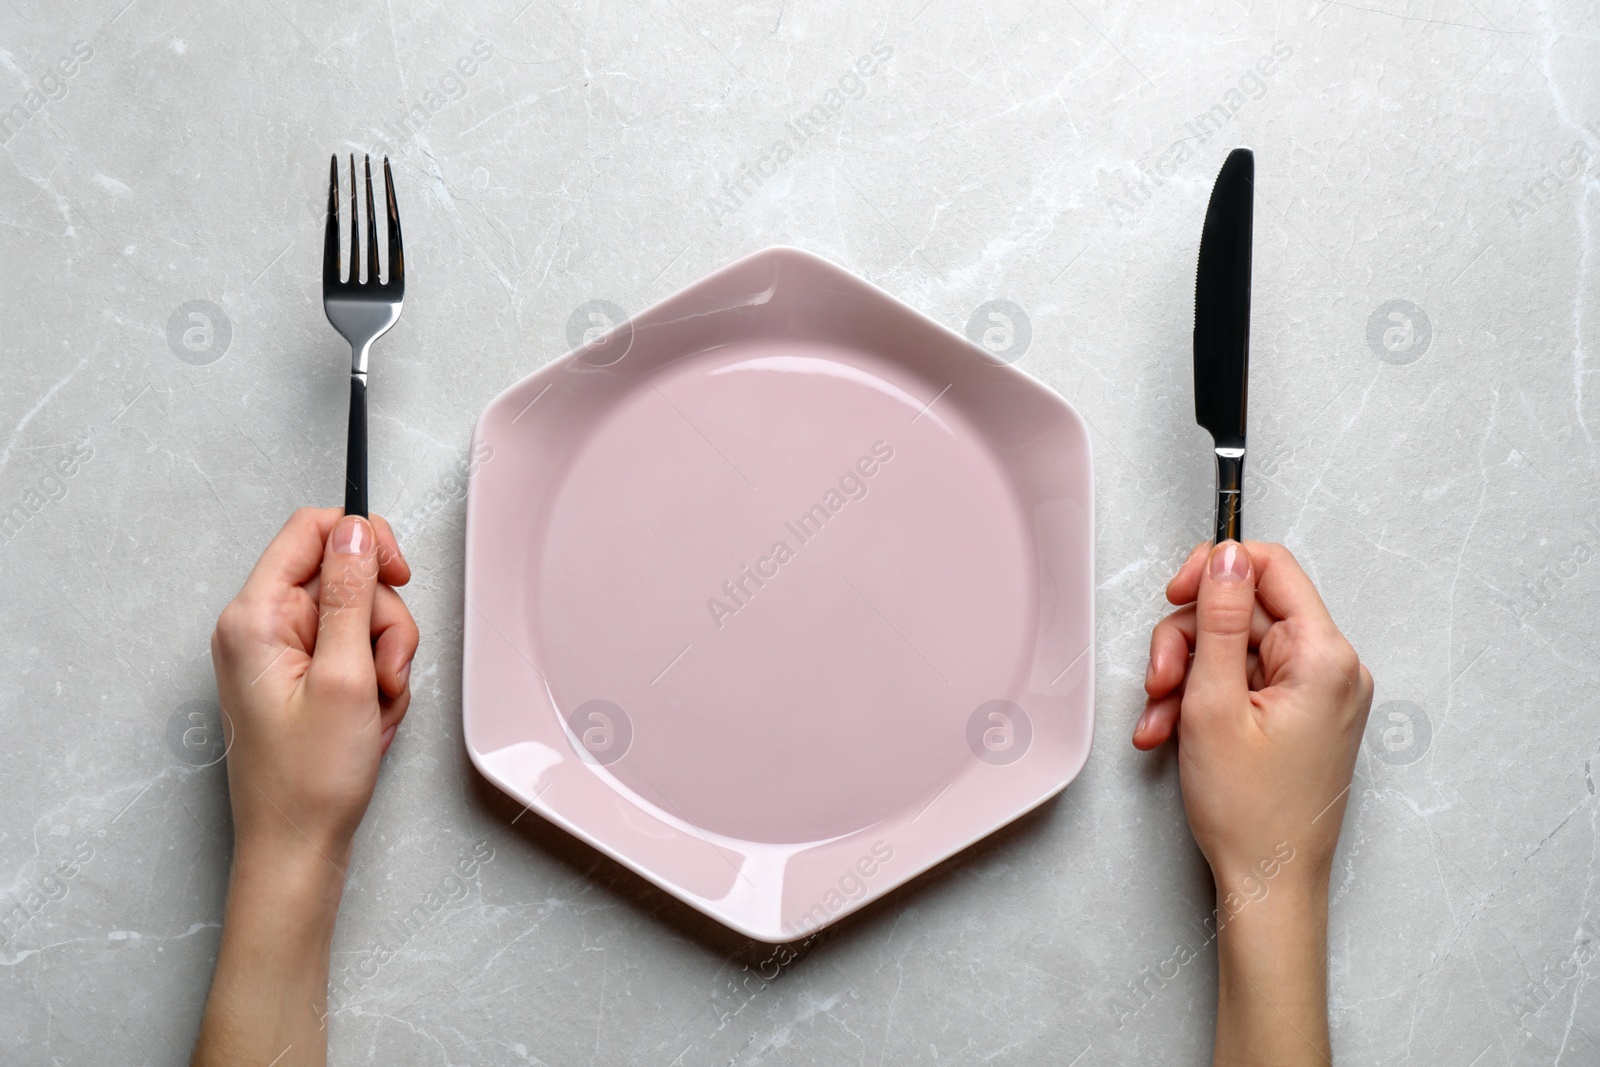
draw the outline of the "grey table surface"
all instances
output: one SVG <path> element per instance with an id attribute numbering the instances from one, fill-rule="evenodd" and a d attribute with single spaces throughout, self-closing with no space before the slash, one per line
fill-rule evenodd
<path id="1" fill-rule="evenodd" d="M 371 395 L 373 507 L 395 518 L 417 575 L 408 597 L 423 632 L 412 713 L 389 758 L 357 847 L 332 961 L 346 988 L 329 1023 L 335 1064 L 1206 1063 L 1215 983 L 1209 879 L 1186 830 L 1171 755 L 1140 756 L 1128 744 L 1164 576 L 1206 529 L 1213 485 L 1206 437 L 1193 424 L 1188 342 L 1199 226 L 1215 169 L 1231 146 L 1253 145 L 1258 159 L 1249 531 L 1293 548 L 1378 680 L 1332 887 L 1331 1021 L 1340 1062 L 1477 1066 L 1600 1062 L 1596 864 L 1600 557 L 1599 335 L 1600 9 L 1572 0 L 1134 3 L 1129 0 L 608 5 L 532 0 L 337 5 L 15 0 L 0 7 L 0 279 L 5 371 L 0 393 L 4 747 L 0 793 L 0 1061 L 22 1064 L 170 1064 L 187 1056 L 216 949 L 230 845 L 225 776 L 183 745 L 183 730 L 216 714 L 207 640 L 216 615 L 292 507 L 341 498 L 346 356 L 319 305 L 320 218 L 330 151 L 388 152 L 401 192 L 412 281 L 404 318 L 375 351 Z M 1088 768 L 1057 800 L 782 959 L 725 931 L 516 807 L 479 779 L 464 754 L 460 717 L 464 465 L 474 417 L 496 392 L 559 355 L 594 299 L 634 312 L 747 252 L 786 242 L 826 255 L 957 330 L 995 300 L 1029 336 L 1018 361 L 1090 420 L 1097 461 L 1098 737 Z M 429 922 L 374 968 L 396 915 L 428 900 Z M 458 885 L 448 871 L 473 850 L 484 860 Z"/>

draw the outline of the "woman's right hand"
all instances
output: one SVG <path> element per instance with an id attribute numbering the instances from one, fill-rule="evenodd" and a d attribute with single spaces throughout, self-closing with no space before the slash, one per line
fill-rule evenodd
<path id="1" fill-rule="evenodd" d="M 1168 600 L 1180 608 L 1155 626 L 1146 683 L 1148 702 L 1132 737 L 1135 746 L 1148 751 L 1177 734 L 1180 781 L 1192 832 L 1217 877 L 1219 893 L 1231 890 L 1285 845 L 1294 851 L 1293 880 L 1318 880 L 1325 887 L 1373 691 L 1373 679 L 1333 621 L 1316 590 L 1288 550 L 1278 544 L 1225 542 L 1198 546 L 1167 587 Z"/>
<path id="2" fill-rule="evenodd" d="M 1217 902 L 1209 928 L 1217 940 L 1218 1002 L 1214 1062 L 1219 1067 L 1331 1064 L 1327 1009 L 1327 928 L 1329 879 L 1357 754 L 1373 694 L 1373 679 L 1333 621 L 1308 577 L 1282 545 L 1228 542 L 1199 546 L 1168 586 L 1168 599 L 1179 609 L 1157 624 L 1152 637 L 1146 707 L 1134 731 L 1134 746 L 1147 751 L 1177 736 L 1179 777 L 1191 831 L 1214 872 Z"/>

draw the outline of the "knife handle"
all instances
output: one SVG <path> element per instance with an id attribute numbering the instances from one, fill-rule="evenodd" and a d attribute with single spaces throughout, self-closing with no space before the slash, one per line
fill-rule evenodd
<path id="1" fill-rule="evenodd" d="M 1241 448 L 1219 448 L 1215 450 L 1217 466 L 1217 498 L 1215 543 L 1219 544 L 1226 540 L 1241 541 L 1242 480 L 1245 450 Z"/>

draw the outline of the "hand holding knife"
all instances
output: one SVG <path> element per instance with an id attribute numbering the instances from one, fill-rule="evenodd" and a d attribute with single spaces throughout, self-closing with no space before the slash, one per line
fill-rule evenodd
<path id="1" fill-rule="evenodd" d="M 1196 421 L 1213 435 L 1218 475 L 1215 541 L 1242 540 L 1241 521 L 1242 474 L 1245 452 L 1253 214 L 1253 153 L 1240 147 L 1229 154 L 1215 183 L 1206 214 L 1198 258 L 1193 339 Z"/>

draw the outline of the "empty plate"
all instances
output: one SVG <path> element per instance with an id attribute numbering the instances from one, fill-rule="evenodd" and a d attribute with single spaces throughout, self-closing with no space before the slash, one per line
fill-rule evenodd
<path id="1" fill-rule="evenodd" d="M 769 943 L 799 939 L 875 899 L 1057 793 L 1085 763 L 1093 727 L 1093 482 L 1089 440 L 1082 419 L 1050 389 L 837 266 L 794 248 L 771 248 L 740 260 L 608 331 L 506 390 L 487 407 L 476 428 L 468 506 L 463 696 L 466 742 L 479 771 L 520 802 L 730 928 Z"/>

